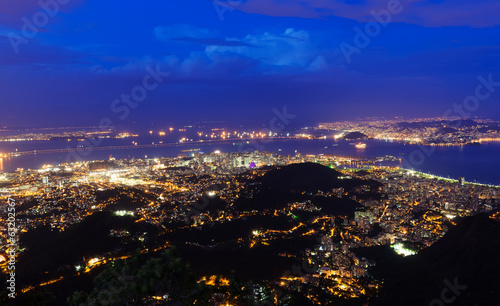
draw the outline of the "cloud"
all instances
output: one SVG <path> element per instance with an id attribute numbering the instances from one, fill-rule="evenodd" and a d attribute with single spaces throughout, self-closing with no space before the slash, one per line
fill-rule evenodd
<path id="1" fill-rule="evenodd" d="M 244 46 L 210 46 L 206 47 L 205 52 L 209 57 L 234 54 L 247 58 L 253 59 L 259 62 L 268 68 L 284 67 L 300 69 L 311 69 L 315 68 L 320 69 L 326 68 L 327 64 L 324 57 L 320 57 L 322 50 L 318 49 L 315 42 L 311 39 L 308 31 L 302 30 L 296 30 L 292 28 L 288 28 L 282 33 L 276 33 L 266 32 L 259 34 L 250 34 L 239 40 Z"/>
<path id="2" fill-rule="evenodd" d="M 322 55 L 318 55 L 309 65 L 307 68 L 307 70 L 312 71 L 323 70 L 327 69 L 329 65 L 328 64 L 324 56 Z"/>
<path id="3" fill-rule="evenodd" d="M 243 76 L 280 73 L 295 73 L 328 69 L 328 57 L 325 50 L 318 47 L 318 36 L 313 39 L 308 31 L 289 28 L 283 31 L 272 31 L 242 35 L 238 37 L 223 37 L 217 31 L 204 28 L 198 28 L 192 25 L 173 25 L 154 28 L 155 37 L 160 41 L 171 44 L 171 54 L 163 57 L 146 56 L 126 63 L 114 66 L 98 65 L 94 66 L 93 71 L 99 74 L 113 74 L 142 73 L 145 67 L 158 64 L 171 73 L 173 78 L 223 78 L 229 76 Z M 186 53 L 187 48 L 177 45 L 180 43 L 192 43 L 205 46 Z"/>
<path id="4" fill-rule="evenodd" d="M 362 0 L 358 1 L 336 0 L 251 0 L 234 8 L 247 13 L 286 17 L 293 17 L 326 19 L 333 16 L 352 19 L 362 22 L 374 21 L 371 11 L 379 12 L 387 9 L 389 3 L 398 1 L 403 9 L 401 12 L 392 16 L 392 21 L 433 27 L 450 26 L 490 27 L 500 24 L 500 0 L 484 0 L 480 1 L 468 0 Z"/>
<path id="5" fill-rule="evenodd" d="M 177 41 L 190 42 L 197 43 L 203 45 L 224 46 L 252 46 L 243 42 L 227 40 L 215 38 L 200 39 L 187 37 L 179 37 L 181 38 L 177 38 L 171 39 Z"/>
<path id="6" fill-rule="evenodd" d="M 204 28 L 200 28 L 193 25 L 185 24 L 176 24 L 178 25 L 166 26 L 158 26 L 154 28 L 154 33 L 157 39 L 161 41 L 168 41 L 177 39 L 181 38 L 200 39 L 208 39 L 216 37 L 220 34 L 216 31 Z"/>
<path id="7" fill-rule="evenodd" d="M 17 0 L 13 1 L 2 1 L 0 19 L 0 24 L 15 28 L 21 28 L 24 24 L 21 18 L 25 17 L 32 21 L 37 14 L 42 13 L 46 13 L 51 18 L 62 12 L 66 12 L 83 3 L 83 0 Z"/>
<path id="8" fill-rule="evenodd" d="M 57 66 L 74 65 L 82 62 L 82 54 L 79 54 L 65 47 L 53 46 L 49 46 L 41 44 L 39 39 L 33 38 L 26 44 L 21 44 L 19 47 L 20 51 L 17 55 L 8 37 L 8 33 L 4 33 L 0 32 L 0 66 L 5 67 L 15 67 L 19 68 L 26 67 L 39 69 L 41 68 L 45 69 L 54 68 Z"/>
<path id="9" fill-rule="evenodd" d="M 193 25 L 181 24 L 182 25 L 164 26 L 155 27 L 154 30 L 155 37 L 159 40 L 165 42 L 183 42 L 194 43 L 202 45 L 227 46 L 249 46 L 248 44 L 235 40 L 219 38 L 220 34 L 216 31 L 204 28 L 198 28 Z"/>

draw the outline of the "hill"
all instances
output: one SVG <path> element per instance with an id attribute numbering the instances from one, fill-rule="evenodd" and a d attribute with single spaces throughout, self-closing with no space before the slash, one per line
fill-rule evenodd
<path id="1" fill-rule="evenodd" d="M 350 179 L 345 179 L 342 173 L 325 166 L 315 163 L 303 163 L 299 164 L 292 164 L 266 173 L 260 181 L 261 183 L 279 191 L 292 192 L 317 192 L 318 190 L 326 192 L 338 187 L 349 188 L 365 184 L 365 181 L 352 178 Z"/>
<path id="2" fill-rule="evenodd" d="M 354 140 L 365 139 L 369 137 L 363 133 L 359 132 L 353 132 L 349 133 L 343 137 L 346 140 Z"/>
<path id="3" fill-rule="evenodd" d="M 500 297 L 500 279 L 498 275 L 500 268 L 500 247 L 500 222 L 493 220 L 485 214 L 481 214 L 465 219 L 429 248 L 422 250 L 419 254 L 406 258 L 401 261 L 395 261 L 390 270 L 381 273 L 385 279 L 385 284 L 380 294 L 380 298 L 372 305 L 427 305 L 436 299 L 441 300 L 443 291 L 451 302 L 446 305 L 497 305 Z M 460 289 L 454 293 L 448 290 L 450 283 Z"/>

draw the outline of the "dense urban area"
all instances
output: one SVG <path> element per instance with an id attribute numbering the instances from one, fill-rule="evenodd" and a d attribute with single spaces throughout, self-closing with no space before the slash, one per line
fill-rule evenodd
<path id="1" fill-rule="evenodd" d="M 375 296 L 384 282 L 373 271 L 378 263 L 362 252 L 373 247 L 388 246 L 399 256 L 410 256 L 432 245 L 462 218 L 481 213 L 489 213 L 497 209 L 500 197 L 498 187 L 468 183 L 463 177 L 456 181 L 400 168 L 395 157 L 368 158 L 324 155 L 282 155 L 256 151 L 235 153 L 193 153 L 188 156 L 172 158 L 89 161 L 45 166 L 41 169 L 25 170 L 0 174 L 1 223 L 0 268 L 8 276 L 9 242 L 18 241 L 16 253 L 18 280 L 18 296 L 26 296 L 102 272 L 111 263 L 129 260 L 135 256 L 153 257 L 174 247 L 191 263 L 197 283 L 217 287 L 210 297 L 210 302 L 237 304 L 239 298 L 230 290 L 234 269 L 239 279 L 255 281 L 246 290 L 246 296 L 254 303 L 283 303 L 297 295 L 312 304 L 321 304 L 344 300 L 368 301 Z M 16 236 L 8 236 L 7 220 L 9 200 L 16 203 L 15 220 Z M 140 297 L 145 301 L 172 302 L 170 294 L 150 295 Z M 226 262 L 228 254 L 240 256 L 242 260 L 232 267 Z M 71 298 L 81 303 L 83 298 L 76 293 Z M 62 247 L 67 256 L 55 255 Z"/>
<path id="2" fill-rule="evenodd" d="M 500 127 L 498 122 L 490 119 L 472 119 L 465 117 L 458 117 L 454 118 L 434 118 L 410 119 L 397 118 L 388 120 L 386 119 L 367 119 L 355 121 L 350 121 L 319 124 L 315 130 L 355 131 L 363 135 L 362 137 L 411 143 L 430 145 L 479 145 L 483 142 L 499 141 L 500 137 L 499 133 Z"/>

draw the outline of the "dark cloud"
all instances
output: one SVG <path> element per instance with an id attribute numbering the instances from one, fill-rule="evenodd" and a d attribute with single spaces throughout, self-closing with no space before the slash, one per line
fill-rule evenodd
<path id="1" fill-rule="evenodd" d="M 379 13 L 383 11 L 388 11 L 388 6 L 393 5 L 398 8 L 397 13 L 391 14 L 391 21 L 408 23 L 426 26 L 458 26 L 487 27 L 500 25 L 500 2 L 496 0 L 485 0 L 481 1 L 467 0 L 444 0 L 440 1 L 424 0 L 367 0 L 363 1 L 317 0 L 291 0 L 287 1 L 275 0 L 252 0 L 234 8 L 249 13 L 283 17 L 296 17 L 325 19 L 332 16 L 348 18 L 363 22 L 375 21 L 372 12 Z"/>
<path id="2" fill-rule="evenodd" d="M 250 47 L 252 46 L 244 42 L 236 41 L 225 40 L 216 38 L 200 38 L 184 37 L 180 37 L 178 38 L 173 38 L 172 40 L 176 41 L 180 41 L 197 43 L 202 45 L 223 46 L 246 46 Z"/>
<path id="3" fill-rule="evenodd" d="M 31 23 L 37 15 L 47 15 L 49 19 L 56 17 L 59 13 L 65 13 L 81 5 L 85 1 L 81 0 L 17 0 L 13 1 L 2 1 L 1 5 L 0 24 L 9 26 L 18 29 L 22 28 L 25 23 L 22 19 L 27 18 Z"/>

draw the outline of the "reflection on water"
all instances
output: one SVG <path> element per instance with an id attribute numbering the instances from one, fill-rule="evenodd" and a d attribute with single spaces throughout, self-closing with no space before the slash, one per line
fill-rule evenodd
<path id="1" fill-rule="evenodd" d="M 500 158 L 500 143 L 476 146 L 451 147 L 437 147 L 433 153 L 425 157 L 421 165 L 412 167 L 416 170 L 451 178 L 466 177 L 466 181 L 479 182 L 500 185 Z M 347 141 L 317 140 L 277 140 L 265 144 L 265 151 L 286 155 L 295 155 L 297 151 L 304 155 L 311 154 L 327 154 L 349 156 L 380 157 L 387 155 L 408 159 L 414 150 L 421 150 L 419 146 L 375 140 L 365 140 L 366 148 L 362 150 L 357 149 L 354 144 Z M 108 160 L 111 153 L 117 159 L 145 158 L 146 154 L 150 158 L 186 156 L 191 156 L 195 151 L 209 153 L 216 151 L 227 152 L 237 152 L 241 150 L 256 150 L 250 146 L 229 143 L 188 144 L 181 146 L 169 147 L 105 150 L 92 151 L 82 159 L 87 160 Z M 14 172 L 17 168 L 32 169 L 39 169 L 45 164 L 55 165 L 66 162 L 68 158 L 67 153 L 55 153 L 51 154 L 41 154 L 4 158 L 2 165 L 0 162 L 0 170 L 7 172 Z M 44 148 L 36 143 L 25 144 L 21 151 L 29 151 L 42 149 L 65 148 L 67 142 L 54 142 L 46 143 Z M 102 146 L 115 145 L 117 142 L 103 140 Z M 7 150 L 2 147 L 2 151 Z"/>
<path id="2" fill-rule="evenodd" d="M 3 171 L 3 158 L 0 158 L 0 171 Z"/>

